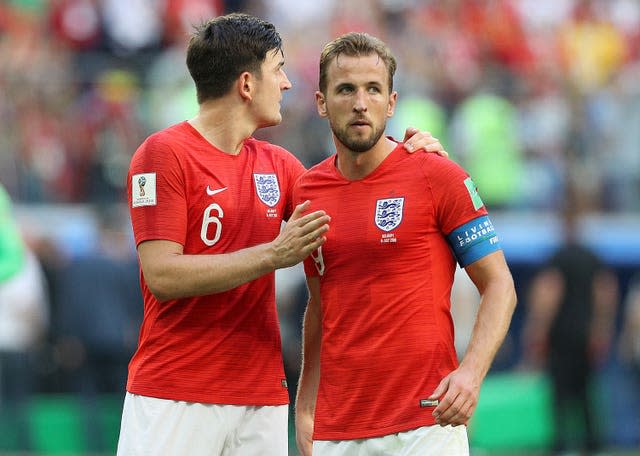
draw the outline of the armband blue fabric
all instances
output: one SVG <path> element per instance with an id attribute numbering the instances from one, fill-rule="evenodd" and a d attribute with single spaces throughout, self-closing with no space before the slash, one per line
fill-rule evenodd
<path id="1" fill-rule="evenodd" d="M 487 215 L 475 219 L 453 230 L 447 237 L 448 240 L 461 267 L 465 267 L 491 253 L 500 250 L 500 246 L 497 234 L 495 232 L 493 224 Z"/>

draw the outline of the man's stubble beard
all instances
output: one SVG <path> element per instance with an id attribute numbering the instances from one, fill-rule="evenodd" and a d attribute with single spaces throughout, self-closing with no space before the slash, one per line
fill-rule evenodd
<path id="1" fill-rule="evenodd" d="M 370 136 L 363 138 L 354 138 L 355 135 L 349 135 L 348 132 L 349 126 L 342 128 L 337 127 L 330 119 L 330 126 L 333 133 L 340 142 L 342 144 L 352 152 L 361 153 L 366 152 L 375 146 L 382 136 L 386 128 L 386 121 L 378 128 L 374 128 Z"/>

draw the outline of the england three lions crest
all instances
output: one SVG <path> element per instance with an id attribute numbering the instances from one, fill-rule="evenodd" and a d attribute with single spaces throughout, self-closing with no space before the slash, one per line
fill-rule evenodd
<path id="1" fill-rule="evenodd" d="M 280 190 L 276 174 L 259 174 L 253 173 L 257 194 L 261 201 L 270 207 L 274 207 L 278 202 L 280 198 Z"/>
<path id="2" fill-rule="evenodd" d="M 387 199 L 377 200 L 376 204 L 375 219 L 375 223 L 377 227 L 384 231 L 390 231 L 398 227 L 402 220 L 403 214 L 403 210 L 404 198 L 391 198 Z"/>

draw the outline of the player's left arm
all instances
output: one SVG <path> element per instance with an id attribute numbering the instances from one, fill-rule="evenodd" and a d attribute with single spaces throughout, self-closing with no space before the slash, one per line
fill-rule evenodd
<path id="1" fill-rule="evenodd" d="M 405 135 L 403 140 L 404 148 L 410 153 L 422 150 L 426 152 L 433 152 L 444 157 L 448 157 L 448 153 L 444 149 L 438 139 L 433 137 L 429 131 L 420 131 L 416 128 L 412 127 L 408 127 L 405 132 Z"/>
<path id="2" fill-rule="evenodd" d="M 477 405 L 481 384 L 485 377 L 497 352 L 507 333 L 516 303 L 516 294 L 512 277 L 502 251 L 497 250 L 466 266 L 466 271 L 480 292 L 481 300 L 470 342 L 465 355 L 458 368 L 445 377 L 431 395 L 429 399 L 440 399 L 439 405 L 433 410 L 437 423 L 443 426 L 450 424 L 454 425 L 467 424 Z"/>
<path id="3" fill-rule="evenodd" d="M 312 456 L 312 440 L 314 425 L 315 409 L 320 377 L 320 353 L 322 333 L 322 320 L 320 282 L 318 276 L 307 276 L 307 283 L 309 294 L 308 304 L 305 310 L 303 327 L 302 358 L 302 363 L 296 400 L 295 411 L 296 442 L 301 456 Z"/>

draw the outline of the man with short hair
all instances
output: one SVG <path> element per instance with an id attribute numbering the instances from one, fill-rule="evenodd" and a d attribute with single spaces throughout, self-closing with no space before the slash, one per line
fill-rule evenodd
<path id="1" fill-rule="evenodd" d="M 320 60 L 319 90 L 316 95 L 318 113 L 330 122 L 337 153 L 304 173 L 294 187 L 294 202 L 311 200 L 309 211 L 323 209 L 331 218 L 331 230 L 324 234 L 326 241 L 304 262 L 310 296 L 304 318 L 303 360 L 296 405 L 297 442 L 303 456 L 382 455 L 468 455 L 466 425 L 475 408 L 481 384 L 507 331 L 516 302 L 514 284 L 491 221 L 470 177 L 458 164 L 432 154 L 407 154 L 402 146 L 384 135 L 386 121 L 393 113 L 398 93 L 392 90 L 396 61 L 383 41 L 363 33 L 348 33 L 325 45 Z M 464 267 L 480 292 L 481 301 L 469 347 L 459 366 L 456 357 L 450 299 L 456 260 Z"/>

